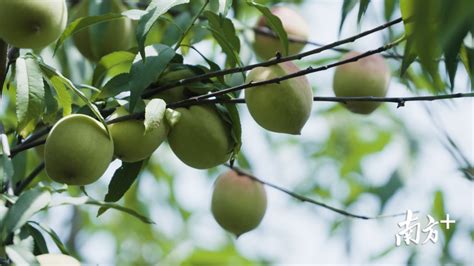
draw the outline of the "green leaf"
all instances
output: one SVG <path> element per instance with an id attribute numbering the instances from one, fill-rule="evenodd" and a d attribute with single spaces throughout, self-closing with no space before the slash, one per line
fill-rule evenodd
<path id="1" fill-rule="evenodd" d="M 67 28 L 63 32 L 56 43 L 54 50 L 54 55 L 59 48 L 64 42 L 67 38 L 84 29 L 93 25 L 117 19 L 124 17 L 124 15 L 115 13 L 106 14 L 97 16 L 93 16 L 81 17 L 68 24 Z"/>
<path id="2" fill-rule="evenodd" d="M 48 80 L 51 85 L 54 89 L 56 93 L 57 98 L 56 96 L 57 101 L 62 108 L 63 110 L 63 117 L 72 113 L 72 97 L 70 93 L 68 91 L 66 87 L 60 79 L 54 76 Z"/>
<path id="3" fill-rule="evenodd" d="M 41 70 L 42 68 L 43 75 L 53 82 L 57 79 L 67 88 L 74 92 L 81 100 L 83 100 L 97 118 L 104 126 L 108 133 L 108 128 L 106 123 L 100 112 L 96 106 L 83 94 L 83 92 L 76 88 L 74 84 L 68 79 L 55 69 L 47 65 L 42 62 L 40 62 Z"/>
<path id="4" fill-rule="evenodd" d="M 130 106 L 129 111 L 132 113 L 136 105 L 141 98 L 141 95 L 146 88 L 153 83 L 157 81 L 159 77 L 174 57 L 176 52 L 168 46 L 159 44 L 154 45 L 148 47 L 153 47 L 158 55 L 148 56 L 146 61 L 141 60 L 133 64 L 130 73 L 129 87 L 130 89 Z"/>
<path id="5" fill-rule="evenodd" d="M 240 52 L 240 41 L 236 34 L 234 26 L 231 20 L 222 16 L 209 11 L 207 11 L 203 14 L 208 18 L 209 28 L 214 38 L 227 56 L 228 65 L 232 67 L 238 64 L 241 65 L 239 54 Z"/>
<path id="6" fill-rule="evenodd" d="M 369 192 L 377 196 L 380 200 L 380 212 L 383 212 L 385 206 L 388 201 L 399 189 L 403 187 L 403 185 L 402 180 L 398 171 L 395 171 L 387 182 L 387 183 L 381 186 L 369 189 Z"/>
<path id="7" fill-rule="evenodd" d="M 7 136 L 4 134 L 0 134 L 0 160 L 1 158 L 0 167 L 0 189 L 4 189 L 3 188 L 12 177 L 14 174 L 14 168 L 11 160 L 9 156 L 10 156 L 10 147 L 9 145 Z"/>
<path id="8" fill-rule="evenodd" d="M 145 120 L 144 118 L 145 133 L 149 132 L 159 127 L 163 123 L 165 116 L 166 107 L 166 103 L 164 100 L 160 99 L 153 99 L 146 105 L 145 112 Z"/>
<path id="9" fill-rule="evenodd" d="M 388 21 L 392 18 L 393 14 L 396 9 L 396 8 L 398 1 L 396 0 L 385 0 L 384 9 L 384 16 L 386 21 Z"/>
<path id="10" fill-rule="evenodd" d="M 357 20 L 359 24 L 361 20 L 361 19 L 365 13 L 367 9 L 370 2 L 370 0 L 360 0 L 359 5 L 358 17 Z"/>
<path id="11" fill-rule="evenodd" d="M 145 60 L 145 44 L 146 38 L 152 27 L 159 18 L 159 17 L 165 13 L 170 9 L 175 6 L 182 4 L 188 3 L 190 0 L 153 0 L 148 6 L 146 10 L 147 13 L 141 17 L 138 23 L 136 30 L 136 37 L 140 54 L 143 60 Z"/>
<path id="12" fill-rule="evenodd" d="M 358 0 L 344 0 L 342 7 L 341 14 L 341 19 L 339 29 L 339 33 L 341 32 L 343 25 L 347 16 L 352 10 L 355 6 Z"/>
<path id="13" fill-rule="evenodd" d="M 43 115 L 43 121 L 46 123 L 54 123 L 56 120 L 56 114 L 59 109 L 58 102 L 59 101 L 60 103 L 59 97 L 58 95 L 58 100 L 55 99 L 53 93 L 52 94 L 52 89 L 49 83 L 45 81 L 45 111 Z M 70 102 L 69 100 L 68 104 L 64 103 L 64 104 L 70 108 L 71 108 L 72 99 L 69 97 Z"/>
<path id="14" fill-rule="evenodd" d="M 34 254 L 37 255 L 49 253 L 49 251 L 45 240 L 41 232 L 29 224 L 26 224 L 24 228 L 28 231 L 28 234 L 32 236 L 34 240 Z"/>
<path id="15" fill-rule="evenodd" d="M 170 26 L 165 31 L 161 40 L 161 44 L 172 46 L 178 42 L 181 38 L 181 37 L 185 32 L 186 27 L 190 25 L 192 23 L 193 19 L 193 18 L 191 14 L 187 12 L 184 12 L 173 18 L 173 20 Z"/>
<path id="16" fill-rule="evenodd" d="M 447 212 L 444 205 L 444 196 L 442 191 L 439 190 L 435 192 L 434 203 L 433 201 L 432 211 L 434 218 L 438 220 L 446 218 Z M 444 237 L 444 249 L 447 253 L 448 252 L 447 247 L 449 247 L 449 244 L 456 229 L 456 224 L 451 224 L 449 229 L 447 229 L 444 225 L 440 225 L 440 227 L 443 233 Z"/>
<path id="17" fill-rule="evenodd" d="M 17 245 L 10 245 L 5 247 L 5 251 L 8 256 L 12 262 L 16 265 L 38 265 L 38 260 L 37 262 L 36 258 L 33 253 L 21 246 Z"/>
<path id="18" fill-rule="evenodd" d="M 231 163 L 236 159 L 240 151 L 242 143 L 241 137 L 242 135 L 242 130 L 241 125 L 240 118 L 236 104 L 223 104 L 224 109 L 218 108 L 218 110 L 221 116 L 231 129 L 231 136 L 234 142 L 234 145 L 232 150 Z M 230 96 L 224 96 L 225 98 L 230 99 Z"/>
<path id="19" fill-rule="evenodd" d="M 111 208 L 128 214 L 135 217 L 145 223 L 150 224 L 155 224 L 151 219 L 140 214 L 134 210 L 113 203 L 95 200 L 85 196 L 82 197 L 64 197 L 60 199 L 53 202 L 49 207 L 53 207 L 65 205 L 81 206 L 82 205 L 93 205 L 98 206 L 104 208 Z"/>
<path id="20" fill-rule="evenodd" d="M 228 12 L 232 6 L 232 0 L 210 0 L 209 5 L 209 10 L 217 14 L 223 14 L 224 16 L 227 15 Z"/>
<path id="21" fill-rule="evenodd" d="M 465 45 L 463 45 L 461 49 L 460 57 L 471 81 L 471 90 L 474 90 L 474 47 L 470 48 L 469 48 Z M 473 43 L 474 45 L 474 41 L 473 39 Z"/>
<path id="22" fill-rule="evenodd" d="M 96 97 L 99 99 L 103 99 L 116 96 L 117 95 L 123 92 L 128 91 L 129 91 L 129 86 L 130 74 L 128 73 L 123 73 L 116 76 L 107 82 L 101 90 L 101 93 Z"/>
<path id="23" fill-rule="evenodd" d="M 15 203 L 9 210 L 6 215 L 4 224 L 2 226 L 2 239 L 5 239 L 6 234 L 11 233 L 20 228 L 27 222 L 30 217 L 47 206 L 51 200 L 51 196 L 50 192 L 38 189 L 34 189 L 25 192 L 21 195 Z"/>
<path id="24" fill-rule="evenodd" d="M 27 56 L 28 57 L 21 57 L 16 60 L 15 70 L 16 76 L 16 111 L 18 122 L 18 128 L 20 132 L 29 122 L 37 118 L 39 114 L 43 114 L 45 92 L 43 80 L 40 67 L 35 59 Z"/>
<path id="25" fill-rule="evenodd" d="M 66 255 L 70 255 L 70 254 L 65 246 L 60 239 L 56 232 L 49 227 L 48 225 L 34 221 L 29 221 L 28 224 L 33 224 L 37 226 L 42 230 L 48 234 L 61 252 L 61 253 Z"/>
<path id="26" fill-rule="evenodd" d="M 288 53 L 289 49 L 288 47 L 289 45 L 287 33 L 284 28 L 282 24 L 280 19 L 277 16 L 273 15 L 269 8 L 253 1 L 247 1 L 248 4 L 258 9 L 266 19 L 266 23 L 272 30 L 272 31 L 276 33 L 279 38 L 281 44 L 284 49 L 284 51 L 282 51 L 284 56 L 289 54 Z"/>
<path id="27" fill-rule="evenodd" d="M 411 64 L 416 60 L 417 56 L 417 54 L 414 47 L 413 42 L 411 39 L 407 39 L 407 41 L 405 47 L 404 54 L 401 66 L 400 75 L 403 76 L 406 72 Z"/>
<path id="28" fill-rule="evenodd" d="M 14 157 L 11 160 L 13 165 L 14 173 L 12 177 L 12 181 L 14 185 L 15 184 L 26 176 L 27 164 L 27 153 L 23 152 L 18 154 Z"/>
<path id="29" fill-rule="evenodd" d="M 122 162 L 121 167 L 117 169 L 109 184 L 107 193 L 104 200 L 106 202 L 116 202 L 120 200 L 134 183 L 138 176 L 144 163 L 140 161 L 141 162 L 129 163 Z M 100 207 L 98 211 L 98 216 L 104 213 L 108 208 L 104 207 Z"/>
<path id="30" fill-rule="evenodd" d="M 114 52 L 105 56 L 101 58 L 96 67 L 93 75 L 92 84 L 97 87 L 100 87 L 104 79 L 108 76 L 114 77 L 120 74 L 127 73 L 129 72 L 132 64 L 136 54 L 126 51 L 117 51 L 119 52 Z"/>

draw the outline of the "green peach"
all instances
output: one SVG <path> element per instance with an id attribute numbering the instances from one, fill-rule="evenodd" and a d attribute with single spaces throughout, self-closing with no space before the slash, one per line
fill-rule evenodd
<path id="1" fill-rule="evenodd" d="M 83 56 L 92 61 L 99 61 L 101 57 L 110 53 L 131 48 L 134 37 L 134 33 L 133 24 L 131 20 L 127 18 L 118 19 L 92 26 L 80 31 L 73 36 L 74 43 Z M 78 7 L 75 17 L 77 18 L 87 16 L 89 15 L 88 9 L 89 5 L 89 0 L 83 0 Z M 127 10 L 127 7 L 118 0 L 110 0 L 111 8 L 111 12 L 116 13 L 120 13 Z M 97 27 L 101 27 L 100 30 L 102 31 L 100 37 L 92 34 L 93 29 L 94 31 Z"/>
<path id="2" fill-rule="evenodd" d="M 288 38 L 301 41 L 307 41 L 309 36 L 309 26 L 303 17 L 293 10 L 286 7 L 274 7 L 270 11 L 281 20 L 284 30 L 287 32 Z M 278 51 L 284 56 L 284 49 L 279 39 L 257 32 L 255 35 L 255 39 L 253 45 L 257 57 L 262 60 L 267 60 L 275 56 Z M 305 43 L 299 42 L 289 42 L 288 53 L 290 55 L 296 54 L 302 51 L 305 46 Z M 256 27 L 259 28 L 268 28 L 266 19 L 263 15 L 258 21 Z"/>
<path id="3" fill-rule="evenodd" d="M 333 82 L 333 89 L 336 96 L 341 97 L 366 97 L 370 96 L 377 97 L 384 97 L 386 96 L 390 80 L 390 71 L 382 56 L 376 54 L 358 60 L 358 61 L 338 66 L 335 71 Z M 351 111 L 360 114 L 370 114 L 382 103 L 378 102 L 369 102 L 351 101 L 344 105 Z M 360 53 L 353 51 L 343 56 L 342 60 L 344 60 L 361 54 Z"/>
<path id="4" fill-rule="evenodd" d="M 46 140 L 44 154 L 46 174 L 56 182 L 63 183 L 70 185 L 86 185 L 94 182 L 103 175 L 112 159 L 113 155 L 113 141 L 108 134 L 105 127 L 98 121 L 88 116 L 80 114 L 75 114 L 64 117 L 55 124 L 48 136 Z"/>
<path id="5" fill-rule="evenodd" d="M 36 0 L 0 0 L 0 39 L 2 39 L 12 46 L 20 48 L 40 49 L 48 45 L 57 39 L 66 27 L 68 15 L 67 5 L 65 0 L 44 0 L 40 1 Z"/>
<path id="6" fill-rule="evenodd" d="M 212 196 L 211 209 L 213 215 L 218 224 L 226 230 L 234 234 L 238 237 L 243 234 L 256 228 L 261 222 L 266 212 L 267 202 L 266 193 L 262 184 L 244 175 L 240 175 L 236 172 L 231 170 L 219 176 L 216 182 Z"/>
<path id="7" fill-rule="evenodd" d="M 303 76 L 286 80 L 279 83 L 274 83 L 250 88 L 245 91 L 245 99 L 250 113 L 256 122 L 265 129 L 275 132 L 291 134 L 300 134 L 301 130 L 309 118 L 312 109 L 313 101 L 313 96 L 311 87 L 306 77 Z M 261 67 L 253 69 L 247 77 L 247 82 L 258 82 L 272 79 L 294 73 L 299 71 L 298 67 L 290 61 L 269 67 Z"/>
<path id="8" fill-rule="evenodd" d="M 219 115 L 215 107 L 209 106 L 192 106 L 188 108 L 179 108 L 175 110 L 182 114 L 180 119 L 171 130 L 168 136 L 168 141 L 171 148 L 177 157 L 183 162 L 189 166 L 199 169 L 206 169 L 214 167 L 227 161 L 231 155 L 233 147 L 233 141 L 231 137 L 231 132 L 230 127 Z"/>
<path id="9" fill-rule="evenodd" d="M 161 144 L 166 138 L 169 128 L 165 121 L 158 127 L 148 132 L 145 132 L 145 127 L 143 121 L 139 120 L 127 120 L 109 125 L 109 129 L 113 139 L 114 145 L 114 154 L 121 160 L 125 162 L 135 162 L 143 160 L 149 157 Z M 129 114 L 124 107 L 120 107 L 109 117 L 112 119 Z"/>

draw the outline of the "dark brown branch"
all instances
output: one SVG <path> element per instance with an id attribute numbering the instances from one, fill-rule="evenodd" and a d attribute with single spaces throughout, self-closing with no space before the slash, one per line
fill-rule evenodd
<path id="1" fill-rule="evenodd" d="M 275 34 L 272 30 L 265 27 L 253 27 L 251 28 L 255 33 L 259 34 L 278 39 L 279 38 L 277 34 Z M 308 40 L 304 40 L 300 39 L 292 38 L 288 35 L 288 42 L 293 43 L 297 43 L 319 47 L 324 47 L 325 45 L 314 41 Z M 382 56 L 386 58 L 397 59 L 397 60 L 404 59 L 402 55 L 383 53 Z M 350 49 L 335 47 L 334 47 L 329 50 L 331 50 L 342 53 L 347 53 L 351 51 Z"/>
<path id="2" fill-rule="evenodd" d="M 438 95 L 422 96 L 400 97 L 374 97 L 370 96 L 366 97 L 344 97 L 322 96 L 317 96 L 313 97 L 313 102 L 338 102 L 342 103 L 363 101 L 364 102 L 387 102 L 396 103 L 399 107 L 403 107 L 406 102 L 415 101 L 433 101 L 449 99 L 462 98 L 470 98 L 474 97 L 474 93 L 457 93 L 453 94 Z M 244 98 L 237 98 L 235 99 L 208 99 L 202 100 L 194 105 L 217 104 L 244 104 L 246 103 Z"/>
<path id="3" fill-rule="evenodd" d="M 37 146 L 43 145 L 46 141 L 44 140 L 37 140 L 23 145 L 23 144 L 17 146 L 13 148 L 12 148 L 10 156 L 12 158 L 17 154 L 21 152 Z"/>
<path id="4" fill-rule="evenodd" d="M 391 48 L 397 43 L 395 42 L 366 52 L 353 57 L 330 64 L 322 66 L 315 68 L 310 67 L 308 68 L 294 73 L 268 80 L 257 82 L 250 81 L 249 83 L 225 89 L 211 93 L 194 97 L 174 103 L 168 105 L 167 107 L 172 108 L 184 107 L 187 106 L 192 105 L 202 100 L 207 99 L 218 96 L 237 91 L 243 90 L 254 87 L 270 84 L 277 83 L 290 79 L 302 76 L 309 74 L 326 70 L 337 66 L 357 61 L 365 57 L 382 52 Z"/>
<path id="5" fill-rule="evenodd" d="M 255 68 L 260 67 L 264 67 L 274 65 L 280 63 L 289 61 L 300 60 L 305 57 L 319 53 L 347 43 L 353 42 L 358 39 L 373 33 L 402 22 L 401 18 L 396 19 L 387 23 L 348 38 L 334 42 L 330 44 L 321 47 L 302 53 L 295 55 L 283 57 L 278 57 L 265 62 L 249 65 L 241 67 L 217 71 L 209 72 L 205 74 L 195 76 L 190 78 L 184 79 L 165 85 L 156 88 L 152 88 L 145 91 L 142 95 L 143 99 L 144 98 L 150 97 L 159 92 L 167 90 L 175 87 L 200 81 L 208 79 L 215 77 L 236 73 L 248 71 Z"/>
<path id="6" fill-rule="evenodd" d="M 42 162 L 32 171 L 30 175 L 25 178 L 25 179 L 18 183 L 17 184 L 15 189 L 14 192 L 15 195 L 19 195 L 34 179 L 37 176 L 42 172 L 45 166 L 44 162 Z"/>
<path id="7" fill-rule="evenodd" d="M 0 96 L 2 93 L 2 91 L 5 79 L 6 79 L 7 71 L 8 50 L 8 46 L 7 43 L 0 39 Z"/>
<path id="8" fill-rule="evenodd" d="M 388 215 L 370 216 L 361 215 L 350 213 L 344 210 L 333 207 L 326 204 L 296 193 L 284 188 L 260 179 L 255 176 L 250 174 L 243 170 L 232 166 L 226 163 L 225 166 L 235 171 L 240 175 L 244 175 L 262 184 L 280 191 L 292 197 L 301 201 L 313 204 L 332 211 L 343 215 L 348 217 L 366 220 L 371 220 L 376 219 L 397 217 L 406 215 L 405 213 L 393 214 Z"/>
<path id="9" fill-rule="evenodd" d="M 404 106 L 406 102 L 425 101 L 432 101 L 461 98 L 474 98 L 474 92 L 472 93 L 460 93 L 440 95 L 428 96 L 397 97 L 343 97 L 317 96 L 313 97 L 313 101 L 318 102 L 339 102 L 343 103 L 360 101 L 377 102 L 387 102 L 396 103 L 400 107 Z M 38 139 L 42 136 L 48 133 L 51 128 L 51 126 L 44 128 L 33 135 L 20 145 L 12 149 L 12 157 L 22 151 L 44 144 L 44 140 L 34 141 Z M 194 102 L 189 105 L 223 104 L 245 104 L 245 99 L 241 98 L 235 99 L 205 99 Z M 107 124 L 111 124 L 134 119 L 139 120 L 144 119 L 144 112 L 141 112 L 123 116 L 107 121 Z"/>

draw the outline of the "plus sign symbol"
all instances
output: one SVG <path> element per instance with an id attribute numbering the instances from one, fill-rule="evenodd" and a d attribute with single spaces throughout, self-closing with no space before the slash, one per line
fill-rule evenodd
<path id="1" fill-rule="evenodd" d="M 450 229 L 450 225 L 456 223 L 456 220 L 452 220 L 450 219 L 450 215 L 448 214 L 446 214 L 446 218 L 444 220 L 440 220 L 439 222 L 440 224 L 444 224 L 445 228 L 448 230 Z"/>

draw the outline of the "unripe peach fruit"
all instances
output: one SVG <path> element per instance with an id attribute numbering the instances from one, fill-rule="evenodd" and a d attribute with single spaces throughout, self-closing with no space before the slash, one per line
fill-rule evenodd
<path id="1" fill-rule="evenodd" d="M 56 123 L 47 137 L 44 150 L 45 169 L 48 176 L 56 182 L 64 183 L 70 185 L 86 185 L 94 182 L 103 175 L 112 159 L 113 155 L 113 141 L 102 124 L 96 120 L 88 116 L 80 114 L 75 114 L 64 117 Z"/>
<path id="2" fill-rule="evenodd" d="M 216 182 L 212 196 L 211 209 L 213 216 L 221 227 L 237 236 L 237 237 L 256 228 L 262 220 L 265 214 L 267 203 L 266 193 L 262 184 L 244 175 L 240 175 L 235 171 L 231 170 L 219 176 Z"/>
<path id="3" fill-rule="evenodd" d="M 272 14 L 276 16 L 281 20 L 283 28 L 287 32 L 288 38 L 301 41 L 307 41 L 309 36 L 309 26 L 303 17 L 293 10 L 286 7 L 275 7 L 271 9 Z M 285 56 L 285 51 L 278 37 L 269 36 L 262 33 L 255 33 L 255 40 L 253 46 L 257 57 L 262 60 L 267 60 L 275 56 L 277 52 Z M 302 51 L 305 45 L 305 42 L 289 42 L 288 53 L 290 55 L 296 54 Z M 258 21 L 256 27 L 262 29 L 269 28 L 266 19 L 263 15 Z"/>
<path id="4" fill-rule="evenodd" d="M 169 128 L 165 121 L 158 127 L 148 132 L 145 132 L 145 127 L 143 121 L 139 120 L 127 120 L 116 123 L 110 124 L 109 129 L 113 139 L 114 145 L 114 154 L 121 160 L 125 162 L 135 162 L 143 160 L 149 157 L 161 144 L 166 138 Z M 111 115 L 110 119 L 112 119 L 129 114 L 124 107 L 120 107 Z"/>
<path id="5" fill-rule="evenodd" d="M 183 162 L 189 166 L 199 169 L 206 169 L 214 167 L 225 162 L 230 158 L 234 144 L 232 139 L 230 126 L 220 117 L 214 106 L 195 105 L 188 108 L 178 108 L 175 110 L 182 114 L 180 118 L 171 130 L 168 136 L 168 141 L 171 148 L 177 157 Z"/>
<path id="6" fill-rule="evenodd" d="M 0 0 L 0 39 L 2 39 L 14 47 L 35 49 L 44 48 L 58 38 L 65 28 L 67 23 L 68 15 L 66 0 Z"/>
<path id="7" fill-rule="evenodd" d="M 390 80 L 390 71 L 383 57 L 377 54 L 359 59 L 358 61 L 341 65 L 336 68 L 333 81 L 333 89 L 337 97 L 366 97 L 370 96 L 377 97 L 384 97 L 386 96 Z M 352 112 L 360 114 L 370 114 L 382 103 L 378 102 L 349 101 L 344 105 Z M 352 51 L 343 56 L 342 60 L 344 60 L 360 55 L 358 52 Z"/>
<path id="8" fill-rule="evenodd" d="M 269 131 L 298 135 L 310 116 L 313 102 L 313 96 L 310 84 L 304 75 L 299 77 L 290 79 L 275 83 L 250 88 L 245 91 L 245 95 L 246 103 L 251 115 L 258 124 Z M 247 82 L 258 82 L 273 79 L 297 72 L 300 70 L 293 62 L 286 62 L 268 67 L 261 67 L 253 69 L 247 76 Z"/>

